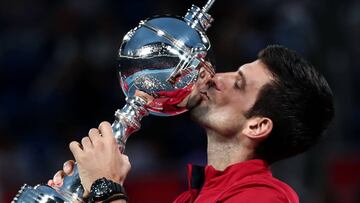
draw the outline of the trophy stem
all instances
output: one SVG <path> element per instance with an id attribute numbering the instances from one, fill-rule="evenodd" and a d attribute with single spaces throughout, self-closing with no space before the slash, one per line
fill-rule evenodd
<path id="1" fill-rule="evenodd" d="M 112 129 L 118 145 L 121 152 L 123 153 L 125 149 L 126 142 L 129 136 L 134 132 L 140 129 L 141 125 L 140 122 L 143 117 L 148 115 L 148 110 L 145 108 L 146 102 L 143 98 L 136 96 L 130 98 L 126 98 L 126 104 L 120 111 L 120 109 L 115 112 L 115 120 L 112 125 Z"/>

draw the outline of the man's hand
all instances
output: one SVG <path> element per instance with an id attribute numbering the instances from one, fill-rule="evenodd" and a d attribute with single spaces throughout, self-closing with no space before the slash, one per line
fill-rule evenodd
<path id="1" fill-rule="evenodd" d="M 78 169 L 81 181 L 86 193 L 88 193 L 93 182 L 98 179 L 104 177 L 122 185 L 131 167 L 128 157 L 125 155 L 121 154 L 113 134 L 110 123 L 106 122 L 102 122 L 98 129 L 94 128 L 90 130 L 87 137 L 85 137 L 81 140 L 81 144 L 75 141 L 70 143 L 70 149 L 74 156 L 78 166 Z"/>
<path id="2" fill-rule="evenodd" d="M 59 170 L 54 176 L 53 179 L 49 180 L 48 183 L 49 186 L 54 186 L 61 187 L 63 183 L 64 177 L 67 176 L 72 175 L 73 172 L 74 162 L 73 160 L 68 160 L 70 161 L 66 161 L 63 166 L 63 170 Z"/>

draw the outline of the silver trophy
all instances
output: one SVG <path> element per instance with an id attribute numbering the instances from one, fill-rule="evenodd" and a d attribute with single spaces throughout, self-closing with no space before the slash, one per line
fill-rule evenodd
<path id="1" fill-rule="evenodd" d="M 209 0 L 202 9 L 194 5 L 189 9 L 185 17 L 179 17 L 163 16 L 150 18 L 140 22 L 138 26 L 131 30 L 124 36 L 119 52 L 119 65 L 120 83 L 123 91 L 126 96 L 126 105 L 115 112 L 115 120 L 112 125 L 113 131 L 120 149 L 123 153 L 128 136 L 140 128 L 140 120 L 149 113 L 158 116 L 168 116 L 180 114 L 187 110 L 184 104 L 197 79 L 201 67 L 211 74 L 215 74 L 211 64 L 207 62 L 205 57 L 210 48 L 210 43 L 205 33 L 213 20 L 207 12 L 215 0 Z M 81 184 L 76 165 L 73 175 L 65 177 L 62 187 L 51 187 L 47 185 L 39 185 L 32 187 L 25 184 L 20 190 L 12 202 L 17 203 L 55 203 L 72 202 L 76 203 L 85 202 L 83 196 L 84 190 Z"/>

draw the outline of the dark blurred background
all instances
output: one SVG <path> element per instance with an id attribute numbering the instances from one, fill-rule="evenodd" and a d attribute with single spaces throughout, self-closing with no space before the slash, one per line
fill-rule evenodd
<path id="1" fill-rule="evenodd" d="M 124 105 L 124 97 L 119 86 L 116 60 L 117 52 L 124 34 L 141 20 L 157 14 L 174 14 L 183 16 L 192 3 L 202 7 L 206 0 L 185 0 L 181 1 L 161 0 L 68 0 L 61 1 L 32 0 L 6 0 L 0 2 L 0 202 L 10 202 L 23 183 L 34 185 L 47 182 L 57 170 L 61 169 L 64 161 L 73 158 L 67 146 L 71 140 L 79 140 L 103 120 L 113 121 L 113 112 Z M 298 192 L 301 202 L 320 203 L 351 203 L 360 202 L 360 122 L 360 92 L 356 90 L 360 85 L 360 1 L 312 0 L 217 0 L 210 12 L 215 20 L 208 33 L 212 43 L 218 72 L 234 70 L 242 64 L 254 60 L 258 51 L 269 44 L 282 44 L 303 54 L 327 77 L 335 95 L 336 117 L 326 136 L 321 143 L 307 153 L 278 163 L 273 166 L 275 176 L 290 184 Z M 127 149 L 133 168 L 126 184 L 132 203 L 170 203 L 185 187 L 185 167 L 188 162 L 206 164 L 206 139 L 203 131 L 190 121 L 188 114 L 175 117 L 160 117 L 150 116 L 143 119 L 142 128 L 129 139 Z"/>

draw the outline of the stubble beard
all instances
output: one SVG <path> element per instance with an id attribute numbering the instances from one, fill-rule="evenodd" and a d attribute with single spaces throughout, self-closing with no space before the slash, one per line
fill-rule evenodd
<path id="1" fill-rule="evenodd" d="M 189 106 L 190 116 L 192 120 L 201 126 L 205 127 L 208 119 L 208 113 L 209 109 L 208 105 L 204 105 L 204 104 L 201 98 L 197 99 L 199 100 L 189 102 Z M 194 102 L 195 103 L 190 103 L 190 102 Z"/>

